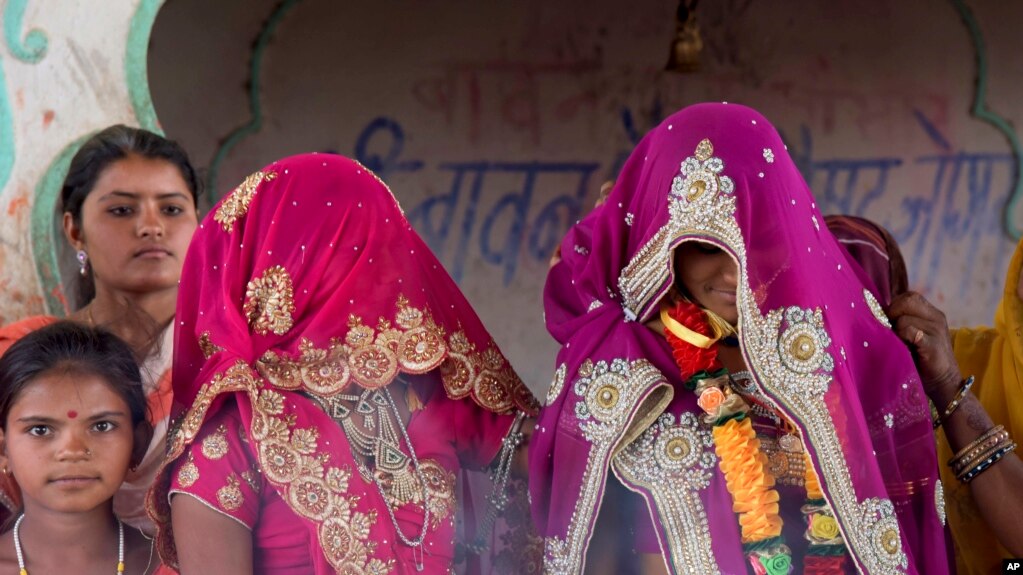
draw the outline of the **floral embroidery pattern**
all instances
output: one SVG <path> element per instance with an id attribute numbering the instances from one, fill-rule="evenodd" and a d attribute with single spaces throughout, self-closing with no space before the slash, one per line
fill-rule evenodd
<path id="1" fill-rule="evenodd" d="M 214 460 L 218 460 L 228 453 L 229 445 L 226 434 L 227 430 L 224 425 L 220 425 L 214 432 L 207 436 L 202 440 L 201 449 L 203 454 L 207 459 Z"/>
<path id="2" fill-rule="evenodd" d="M 744 321 L 748 316 L 747 342 L 752 371 L 765 381 L 771 382 L 771 389 L 796 418 L 807 426 L 805 440 L 817 449 L 817 460 L 829 489 L 830 501 L 848 548 L 863 564 L 868 572 L 889 575 L 904 574 L 908 564 L 892 502 L 886 499 L 870 498 L 860 501 L 856 496 L 845 455 L 824 397 L 830 387 L 834 363 L 826 349 L 832 343 L 824 327 L 823 313 L 818 309 L 811 310 L 794 307 L 772 310 L 766 317 L 750 313 L 755 304 L 747 282 L 743 277 L 740 300 L 740 313 Z"/>
<path id="3" fill-rule="evenodd" d="M 211 339 L 211 335 L 209 331 L 204 331 L 200 336 L 198 340 L 198 344 L 205 358 L 209 358 L 214 354 L 223 350 L 223 348 L 213 343 Z"/>
<path id="4" fill-rule="evenodd" d="M 470 396 L 485 409 L 501 413 L 517 408 L 533 413 L 537 403 L 494 346 L 479 353 L 461 331 L 448 334 L 435 323 L 428 311 L 411 306 L 405 296 L 399 296 L 393 322 L 379 317 L 374 329 L 364 319 L 353 314 L 348 319 L 348 331 L 343 340 L 334 338 L 322 349 L 304 337 L 300 342 L 298 358 L 268 350 L 256 363 L 256 369 L 278 389 L 304 389 L 316 395 L 332 396 L 354 383 L 366 389 L 374 389 L 389 384 L 399 372 L 418 374 L 438 368 L 449 397 L 460 399 Z"/>
<path id="5" fill-rule="evenodd" d="M 289 506 L 300 515 L 319 523 L 319 539 L 326 556 L 339 572 L 360 572 L 383 573 L 390 570 L 390 564 L 369 556 L 376 544 L 368 539 L 369 529 L 376 519 L 375 513 L 363 513 L 355 510 L 353 500 L 346 496 L 352 475 L 350 469 L 325 466 L 329 458 L 325 453 L 318 453 L 318 431 L 314 428 L 294 428 L 284 411 L 284 397 L 276 391 L 264 389 L 250 395 L 254 412 L 251 426 L 252 438 L 258 445 L 257 453 L 266 478 L 277 484 Z"/>
<path id="6" fill-rule="evenodd" d="M 200 477 L 198 468 L 193 459 L 192 453 L 190 451 L 186 460 L 181 466 L 178 471 L 177 477 L 177 481 L 180 486 L 184 488 L 190 487 L 196 483 Z"/>
<path id="7" fill-rule="evenodd" d="M 433 460 L 421 460 L 420 465 L 429 495 L 427 502 L 430 508 L 430 514 L 433 528 L 436 529 L 442 521 L 452 515 L 455 507 L 455 475 Z M 420 495 L 423 490 L 416 489 L 415 494 Z"/>
<path id="8" fill-rule="evenodd" d="M 241 490 L 239 480 L 234 473 L 228 475 L 227 480 L 227 485 L 219 489 L 216 494 L 219 506 L 225 511 L 234 511 L 240 508 L 244 503 L 244 495 Z"/>
<path id="9" fill-rule="evenodd" d="M 377 519 L 375 512 L 364 513 L 355 509 L 358 499 L 347 495 L 351 470 L 328 465 L 329 455 L 319 449 L 319 434 L 315 427 L 296 428 L 294 415 L 286 413 L 284 396 L 275 390 L 261 389 L 258 377 L 242 360 L 201 387 L 189 410 L 181 420 L 178 429 L 170 438 L 169 462 L 181 456 L 199 433 L 208 410 L 218 395 L 230 392 L 244 392 L 252 407 L 252 419 L 249 431 L 263 474 L 297 514 L 318 524 L 318 538 L 325 557 L 339 573 L 385 574 L 393 570 L 393 562 L 371 557 L 377 543 L 369 540 L 370 529 Z M 150 512 L 165 526 L 169 521 L 169 505 L 165 497 L 154 496 L 159 492 L 166 493 L 167 479 L 161 475 L 147 502 Z M 238 477 L 229 476 L 228 483 L 217 492 L 218 503 L 225 509 L 242 505 L 244 500 Z M 166 539 L 171 535 L 161 529 L 161 555 L 173 561 L 175 554 Z M 241 478 L 251 485 L 257 476 L 246 477 Z"/>
<path id="10" fill-rule="evenodd" d="M 257 171 L 246 178 L 219 206 L 214 216 L 214 220 L 220 223 L 225 232 L 230 232 L 235 222 L 246 215 L 250 204 L 260 184 L 265 181 L 272 181 L 278 175 L 274 172 L 267 172 Z"/>
<path id="11" fill-rule="evenodd" d="M 290 276 L 283 266 L 272 266 L 264 271 L 260 277 L 252 279 L 247 285 L 243 311 L 252 330 L 260 336 L 272 331 L 275 335 L 283 335 L 292 327 L 293 321 L 292 314 L 295 310 L 293 285 Z"/>

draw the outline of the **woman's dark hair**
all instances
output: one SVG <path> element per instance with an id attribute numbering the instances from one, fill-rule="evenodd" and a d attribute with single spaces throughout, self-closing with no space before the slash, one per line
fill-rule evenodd
<path id="1" fill-rule="evenodd" d="M 130 346 L 111 332 L 104 329 L 91 327 L 72 321 L 59 321 L 30 333 L 14 343 L 0 359 L 0 427 L 6 431 L 7 419 L 12 406 L 22 391 L 39 377 L 55 370 L 99 376 L 129 405 L 133 428 L 146 420 L 147 404 L 139 369 Z"/>
<path id="2" fill-rule="evenodd" d="M 177 143 L 147 130 L 120 125 L 113 125 L 97 133 L 86 141 L 72 159 L 61 192 L 60 212 L 70 213 L 75 223 L 80 226 L 83 203 L 92 190 L 101 173 L 113 163 L 132 154 L 149 159 L 165 160 L 176 166 L 192 195 L 193 203 L 198 208 L 198 199 L 201 192 L 201 182 L 184 149 Z M 96 292 L 90 269 L 87 275 L 79 280 L 74 308 L 79 309 L 92 300 Z"/>

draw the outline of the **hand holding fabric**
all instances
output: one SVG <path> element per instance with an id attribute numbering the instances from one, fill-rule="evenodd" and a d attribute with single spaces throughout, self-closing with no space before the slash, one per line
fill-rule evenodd
<path id="1" fill-rule="evenodd" d="M 887 312 L 895 331 L 911 350 L 928 397 L 938 405 L 945 405 L 948 398 L 955 394 L 961 375 L 953 351 L 945 315 L 917 292 L 907 292 L 894 298 Z"/>

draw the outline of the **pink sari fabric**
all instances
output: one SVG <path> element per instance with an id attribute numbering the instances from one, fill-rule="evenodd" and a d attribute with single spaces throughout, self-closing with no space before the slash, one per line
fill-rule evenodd
<path id="1" fill-rule="evenodd" d="M 166 564 L 177 565 L 169 514 L 169 492 L 181 491 L 200 498 L 252 528 L 260 573 L 403 573 L 412 568 L 411 549 L 399 543 L 386 505 L 373 481 L 362 477 L 342 429 L 311 396 L 325 397 L 383 387 L 402 376 L 425 406 L 410 419 L 408 433 L 424 468 L 435 463 L 436 479 L 446 486 L 448 474 L 490 463 L 517 410 L 534 410 L 534 402 L 450 277 L 410 226 L 392 194 L 376 176 L 357 163 L 339 156 L 313 154 L 283 159 L 250 176 L 204 220 L 191 245 L 183 273 L 177 315 L 174 370 L 175 426 L 169 439 L 169 462 L 149 494 L 148 505 L 158 527 L 159 549 Z M 427 565 L 449 568 L 453 549 L 450 514 L 427 531 Z M 423 522 L 423 511 L 411 504 L 394 512 L 404 534 L 414 538 Z M 296 544 L 308 564 L 296 563 Z M 296 527 L 282 532 L 273 526 L 284 523 Z M 242 474 L 257 468 L 261 477 L 247 477 Z"/>
<path id="2" fill-rule="evenodd" d="M 713 447 L 713 440 L 695 396 L 683 386 L 666 340 L 647 326 L 673 281 L 672 252 L 681 242 L 698 240 L 720 246 L 738 262 L 738 343 L 750 374 L 749 390 L 794 424 L 836 518 L 853 562 L 860 572 L 875 574 L 948 574 L 942 495 L 927 402 L 911 357 L 887 323 L 881 308 L 825 225 L 811 193 L 773 127 L 757 112 L 739 105 L 701 104 L 678 111 L 646 136 L 628 159 L 607 202 L 570 230 L 560 248 L 564 259 L 550 271 L 544 295 L 548 330 L 561 344 L 556 375 L 530 446 L 530 483 L 534 516 L 545 541 L 545 570 L 554 573 L 581 573 L 609 473 L 645 499 L 649 525 L 670 573 L 748 573 L 737 520 Z M 801 572 L 799 531 L 785 525 L 795 572 Z M 801 503 L 780 488 L 785 520 Z"/>

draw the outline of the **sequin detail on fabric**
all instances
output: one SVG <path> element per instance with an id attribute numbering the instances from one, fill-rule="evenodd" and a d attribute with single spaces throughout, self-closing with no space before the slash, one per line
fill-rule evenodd
<path id="1" fill-rule="evenodd" d="M 673 179 L 671 192 L 668 196 L 669 208 L 669 220 L 634 256 L 620 274 L 618 282 L 627 319 L 644 318 L 656 302 L 655 297 L 669 281 L 672 258 L 671 253 L 676 240 L 684 230 L 710 231 L 710 235 L 729 245 L 742 242 L 738 227 L 727 223 L 734 223 L 735 200 L 733 196 L 734 183 L 728 175 L 723 175 L 724 165 L 722 160 L 713 156 L 713 144 L 705 138 L 698 146 L 694 155 L 686 158 L 681 164 L 680 173 Z"/>
<path id="2" fill-rule="evenodd" d="M 250 204 L 260 184 L 265 181 L 272 181 L 277 177 L 277 173 L 270 171 L 257 171 L 246 178 L 219 206 L 214 216 L 214 220 L 220 223 L 225 232 L 231 232 L 235 222 L 247 214 Z"/>
<path id="3" fill-rule="evenodd" d="M 850 551 L 855 553 L 867 572 L 888 575 L 904 574 L 908 566 L 908 559 L 903 550 L 899 525 L 892 502 L 888 499 L 870 498 L 860 501 L 856 496 L 846 458 L 824 397 L 832 381 L 833 360 L 827 349 L 831 344 L 822 311 L 794 307 L 773 310 L 763 317 L 758 312 L 746 277 L 740 283 L 740 316 L 747 327 L 744 336 L 752 371 L 757 374 L 761 382 L 769 382 L 768 391 L 781 400 L 787 410 L 806 426 L 807 441 L 815 447 L 829 501 L 842 527 L 842 533 Z"/>
<path id="4" fill-rule="evenodd" d="M 200 336 L 198 340 L 198 344 L 205 358 L 208 359 L 217 352 L 223 351 L 223 348 L 212 342 L 210 331 L 204 331 Z"/>
<path id="5" fill-rule="evenodd" d="M 200 477 L 199 469 L 195 463 L 191 452 L 189 452 L 186 460 L 179 469 L 177 475 L 177 481 L 180 486 L 184 488 L 188 488 L 195 484 Z"/>
<path id="6" fill-rule="evenodd" d="M 657 515 L 667 541 L 661 544 L 671 551 L 665 555 L 672 561 L 675 573 L 682 575 L 709 575 L 721 573 L 713 553 L 711 536 L 707 515 L 699 493 L 709 486 L 717 460 L 713 450 L 713 436 L 701 425 L 696 414 L 682 413 L 678 417 L 666 412 L 635 441 L 613 458 L 615 469 L 622 480 L 641 490 L 651 509 Z"/>
<path id="7" fill-rule="evenodd" d="M 651 364 L 645 360 L 628 361 L 616 359 L 609 364 L 603 360 L 596 363 L 588 360 L 581 365 L 573 385 L 575 404 L 575 414 L 579 421 L 579 428 L 591 446 L 582 478 L 581 487 L 569 524 L 565 538 L 549 537 L 545 540 L 545 574 L 570 574 L 581 573 L 584 565 L 584 550 L 593 530 L 596 509 L 603 494 L 612 454 L 633 422 L 644 399 L 664 384 L 663 375 Z"/>
<path id="8" fill-rule="evenodd" d="M 229 445 L 227 438 L 227 430 L 224 425 L 220 425 L 214 432 L 208 435 L 201 441 L 201 449 L 202 453 L 208 460 L 218 460 L 224 457 L 228 453 Z"/>
<path id="9" fill-rule="evenodd" d="M 494 346 L 480 352 L 469 342 L 463 332 L 448 333 L 436 324 L 428 310 L 413 307 L 404 296 L 398 296 L 393 321 L 382 317 L 373 320 L 352 314 L 348 319 L 348 330 L 342 339 L 334 338 L 319 345 L 307 339 L 300 340 L 298 354 L 294 356 L 268 351 L 255 364 L 257 371 L 277 388 L 291 390 L 304 389 L 316 395 L 330 396 L 340 392 L 353 382 L 366 389 L 376 389 L 388 384 L 400 373 L 421 374 L 438 367 L 448 396 L 457 399 L 471 397 L 484 408 L 501 414 L 517 408 L 534 414 L 536 408 L 535 399 Z"/>
<path id="10" fill-rule="evenodd" d="M 744 355 L 755 378 L 751 383 L 775 401 L 789 418 L 806 426 L 805 443 L 814 449 L 829 503 L 839 519 L 848 548 L 869 574 L 898 575 L 906 572 L 909 560 L 903 551 L 899 527 L 891 500 L 875 498 L 857 499 L 848 464 L 825 398 L 832 379 L 833 359 L 828 349 L 831 342 L 821 310 L 792 307 L 772 310 L 763 316 L 750 286 L 745 243 L 735 216 L 734 182 L 725 175 L 723 161 L 713 156 L 713 146 L 708 139 L 697 145 L 696 153 L 682 162 L 680 174 L 674 178 L 668 200 L 669 219 L 635 255 L 619 276 L 619 286 L 627 319 L 647 319 L 669 284 L 673 248 L 685 236 L 698 236 L 726 247 L 739 263 L 737 303 Z"/>
<path id="11" fill-rule="evenodd" d="M 230 512 L 237 510 L 244 504 L 244 495 L 240 488 L 240 483 L 238 477 L 232 473 L 226 477 L 227 484 L 219 489 L 216 493 L 218 504 L 223 511 Z"/>
<path id="12" fill-rule="evenodd" d="M 369 573 L 382 575 L 393 570 L 393 560 L 385 561 L 372 556 L 377 544 L 369 538 L 370 530 L 377 519 L 375 512 L 357 511 L 358 498 L 347 495 L 351 469 L 327 465 L 330 455 L 319 447 L 319 433 L 317 428 L 295 428 L 283 395 L 271 389 L 263 389 L 257 376 L 244 362 L 239 361 L 201 387 L 189 411 L 184 415 L 176 432 L 169 437 L 169 462 L 183 454 L 187 447 L 195 441 L 213 401 L 221 394 L 237 392 L 248 398 L 253 414 L 250 428 L 244 436 L 249 436 L 265 479 L 271 482 L 282 498 L 296 514 L 316 523 L 319 544 L 326 558 L 338 573 Z M 217 493 L 218 504 L 225 509 L 242 503 L 241 480 L 232 475 Z M 149 497 L 147 505 L 152 516 L 169 518 L 167 498 Z M 176 554 L 161 541 L 161 555 L 173 558 Z M 158 484 L 152 492 L 167 488 Z"/>
<path id="13" fill-rule="evenodd" d="M 567 372 L 567 365 L 563 363 L 559 365 L 556 371 L 551 385 L 546 396 L 545 405 L 550 405 L 560 396 L 565 384 Z"/>
<path id="14" fill-rule="evenodd" d="M 267 335 L 270 331 L 277 335 L 284 335 L 293 325 L 292 314 L 295 310 L 293 283 L 289 274 L 283 266 L 272 266 L 264 271 L 260 276 L 249 281 L 246 287 L 246 295 L 243 311 L 252 330 L 259 335 Z"/>
<path id="15" fill-rule="evenodd" d="M 882 307 L 869 289 L 864 289 L 863 292 L 865 301 L 875 318 L 884 326 L 889 329 L 892 329 L 891 324 Z"/>

